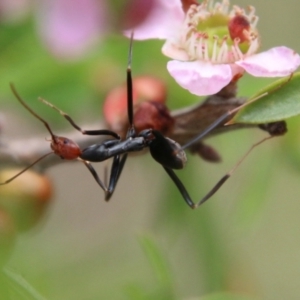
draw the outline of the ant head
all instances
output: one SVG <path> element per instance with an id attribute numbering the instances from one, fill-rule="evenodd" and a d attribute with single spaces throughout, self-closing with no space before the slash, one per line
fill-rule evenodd
<path id="1" fill-rule="evenodd" d="M 67 138 L 64 137 L 52 136 L 51 148 L 55 154 L 61 157 L 62 159 L 71 160 L 77 159 L 80 156 L 81 152 L 80 148 L 77 143 Z"/>

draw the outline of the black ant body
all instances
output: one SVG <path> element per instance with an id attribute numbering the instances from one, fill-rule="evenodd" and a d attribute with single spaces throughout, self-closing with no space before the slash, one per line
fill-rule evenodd
<path id="1" fill-rule="evenodd" d="M 105 200 L 108 201 L 113 193 L 126 161 L 129 152 L 138 152 L 148 147 L 152 156 L 165 170 L 177 187 L 187 204 L 193 209 L 198 207 L 211 197 L 224 183 L 231 175 L 244 158 L 249 154 L 252 149 L 264 141 L 274 136 L 284 134 L 286 130 L 284 122 L 275 122 L 272 129 L 264 128 L 272 135 L 265 138 L 253 146 L 231 171 L 222 177 L 212 189 L 198 202 L 193 202 L 182 182 L 177 176 L 173 170 L 183 168 L 186 162 L 186 156 L 184 150 L 192 145 L 201 139 L 239 110 L 241 106 L 225 113 L 209 126 L 201 133 L 185 145 L 181 147 L 178 143 L 162 135 L 160 131 L 152 129 L 146 129 L 137 134 L 134 126 L 132 82 L 131 68 L 132 46 L 132 40 L 131 38 L 127 71 L 127 110 L 129 126 L 126 137 L 123 141 L 118 134 L 109 130 L 83 130 L 73 121 L 71 117 L 53 105 L 42 99 L 41 100 L 47 105 L 58 111 L 75 129 L 86 135 L 108 135 L 114 137 L 99 144 L 89 146 L 82 150 L 75 142 L 67 138 L 54 135 L 48 123 L 34 112 L 21 98 L 11 83 L 11 88 L 14 94 L 19 101 L 29 112 L 43 123 L 51 135 L 51 147 L 52 151 L 43 156 L 14 176 L 1 184 L 7 184 L 23 173 L 35 164 L 47 156 L 53 153 L 66 160 L 78 160 L 84 163 L 98 184 L 105 191 Z M 100 162 L 106 160 L 113 157 L 108 187 L 103 183 L 90 162 Z"/>

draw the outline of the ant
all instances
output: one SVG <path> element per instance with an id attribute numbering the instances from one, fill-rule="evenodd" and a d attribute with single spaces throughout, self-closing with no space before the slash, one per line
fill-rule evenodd
<path id="1" fill-rule="evenodd" d="M 116 132 L 109 130 L 85 130 L 78 126 L 70 116 L 45 100 L 40 98 L 42 102 L 59 112 L 74 128 L 83 134 L 96 136 L 106 135 L 114 137 L 101 143 L 92 145 L 82 149 L 73 141 L 65 137 L 57 136 L 53 133 L 48 123 L 31 109 L 24 101 L 17 92 L 13 84 L 9 84 L 13 93 L 17 99 L 30 113 L 44 124 L 51 136 L 51 142 L 50 146 L 52 151 L 44 155 L 31 164 L 14 176 L 2 183 L 0 185 L 7 184 L 19 176 L 34 165 L 46 157 L 51 154 L 55 154 L 63 159 L 70 160 L 78 160 L 84 163 L 98 184 L 105 193 L 105 200 L 108 201 L 111 197 L 115 189 L 127 159 L 128 153 L 141 151 L 148 147 L 152 156 L 162 166 L 173 181 L 187 204 L 193 209 L 197 208 L 215 194 L 218 189 L 222 186 L 251 151 L 257 146 L 266 140 L 278 135 L 282 135 L 286 132 L 285 121 L 261 125 L 261 128 L 269 132 L 270 136 L 264 138 L 257 143 L 253 145 L 231 171 L 224 175 L 206 195 L 199 202 L 193 202 L 185 187 L 174 171 L 174 170 L 181 169 L 185 166 L 187 160 L 186 155 L 184 150 L 203 138 L 218 126 L 222 124 L 243 107 L 251 102 L 249 102 L 227 112 L 217 119 L 201 133 L 183 146 L 181 146 L 173 140 L 163 135 L 160 131 L 149 128 L 137 133 L 134 124 L 133 101 L 133 92 L 131 68 L 132 50 L 132 44 L 133 36 L 131 36 L 127 69 L 127 111 L 129 127 L 127 131 L 126 138 L 122 140 Z M 113 157 L 108 186 L 104 184 L 91 164 L 91 162 L 101 162 Z M 257 98 L 250 101 L 253 102 L 257 100 Z"/>

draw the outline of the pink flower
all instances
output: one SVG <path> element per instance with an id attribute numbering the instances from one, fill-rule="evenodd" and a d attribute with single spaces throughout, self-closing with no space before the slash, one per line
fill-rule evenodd
<path id="1" fill-rule="evenodd" d="M 96 43 L 106 30 L 107 18 L 107 12 L 104 0 L 43 0 L 38 4 L 37 19 L 39 32 L 42 39 L 51 52 L 58 57 L 62 58 L 73 59 L 80 56 Z"/>
<path id="2" fill-rule="evenodd" d="M 166 41 L 162 49 L 163 54 L 173 59 L 166 64 L 168 71 L 178 84 L 192 93 L 200 96 L 217 93 L 234 79 L 240 77 L 245 71 L 256 77 L 276 77 L 287 76 L 296 70 L 300 64 L 300 56 L 292 50 L 283 46 L 273 48 L 265 52 L 256 54 L 260 45 L 259 37 L 256 26 L 258 20 L 254 7 L 249 7 L 248 13 L 236 6 L 229 10 L 229 0 L 223 0 L 221 3 L 207 0 L 198 5 L 191 5 L 185 14 L 183 10 L 181 0 L 153 0 L 157 4 L 145 21 L 134 28 L 134 38 L 143 40 L 152 38 L 165 39 Z M 125 35 L 129 35 L 131 31 L 126 31 Z"/>
<path id="3" fill-rule="evenodd" d="M 93 48 L 93 47 L 111 28 L 119 30 L 121 26 L 127 28 L 136 26 L 143 21 L 152 10 L 153 2 L 142 0 L 125 0 L 121 10 L 116 11 L 110 1 L 106 0 L 41 0 L 36 2 L 37 6 L 37 27 L 41 38 L 52 54 L 59 58 L 73 60 L 79 58 Z"/>

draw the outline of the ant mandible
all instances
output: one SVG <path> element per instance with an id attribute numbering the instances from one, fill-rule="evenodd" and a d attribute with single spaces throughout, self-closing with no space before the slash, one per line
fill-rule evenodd
<path id="1" fill-rule="evenodd" d="M 137 133 L 134 124 L 132 75 L 131 70 L 132 46 L 133 35 L 131 36 L 127 69 L 127 111 L 129 126 L 126 137 L 123 141 L 118 134 L 110 130 L 84 130 L 77 125 L 70 116 L 45 100 L 40 98 L 40 100 L 57 111 L 77 130 L 86 135 L 108 135 L 114 137 L 101 143 L 92 145 L 81 150 L 79 146 L 73 141 L 68 138 L 54 135 L 48 123 L 30 108 L 24 101 L 17 92 L 13 84 L 10 85 L 13 93 L 21 104 L 35 117 L 43 123 L 51 135 L 51 142 L 50 146 L 52 151 L 44 155 L 11 178 L 0 184 L 1 185 L 7 184 L 22 174 L 27 170 L 50 154 L 55 154 L 63 159 L 70 160 L 78 160 L 84 163 L 98 184 L 105 191 L 105 200 L 108 201 L 111 197 L 114 191 L 126 161 L 129 152 L 138 152 L 148 147 L 152 156 L 165 170 L 177 187 L 185 201 L 193 210 L 198 207 L 211 197 L 225 182 L 244 159 L 254 148 L 266 140 L 278 135 L 286 133 L 285 122 L 277 122 L 270 125 L 266 124 L 264 128 L 271 134 L 252 146 L 250 149 L 231 171 L 224 175 L 206 195 L 199 201 L 194 203 L 183 184 L 173 170 L 183 168 L 187 160 L 184 150 L 192 145 L 196 142 L 204 137 L 219 125 L 223 124 L 228 118 L 236 113 L 242 107 L 249 104 L 249 102 L 232 110 L 227 112 L 217 119 L 202 132 L 189 142 L 183 146 L 181 146 L 173 140 L 164 136 L 160 131 L 149 128 Z M 101 162 L 113 157 L 108 187 L 104 184 L 91 164 L 91 162 Z"/>

